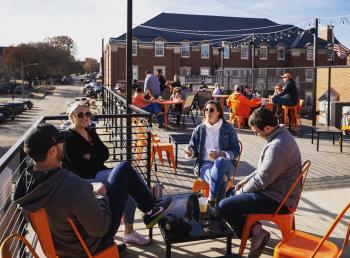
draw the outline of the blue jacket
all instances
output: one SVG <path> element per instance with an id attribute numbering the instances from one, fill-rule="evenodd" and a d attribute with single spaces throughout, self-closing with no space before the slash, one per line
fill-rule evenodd
<path id="1" fill-rule="evenodd" d="M 229 123 L 224 120 L 220 130 L 219 138 L 219 142 L 220 150 L 227 152 L 230 156 L 230 160 L 233 162 L 239 154 L 240 150 L 238 139 L 235 131 L 233 127 Z M 191 148 L 193 154 L 193 158 L 196 158 L 194 166 L 194 171 L 197 176 L 199 175 L 199 168 L 203 160 L 204 150 L 206 135 L 206 126 L 202 123 L 196 127 L 193 131 L 191 139 L 189 143 L 189 147 Z"/>

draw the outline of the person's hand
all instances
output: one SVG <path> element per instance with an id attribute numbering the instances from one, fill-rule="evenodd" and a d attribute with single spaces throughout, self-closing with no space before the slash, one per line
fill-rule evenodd
<path id="1" fill-rule="evenodd" d="M 91 154 L 89 153 L 87 153 L 83 155 L 83 158 L 87 160 L 90 160 L 91 158 Z"/>
<path id="2" fill-rule="evenodd" d="M 225 153 L 221 151 L 222 152 L 210 151 L 209 155 L 212 159 L 216 159 L 220 157 L 226 157 Z"/>
<path id="3" fill-rule="evenodd" d="M 99 194 L 105 196 L 107 196 L 107 190 L 104 184 L 101 184 L 101 187 L 97 188 L 99 189 L 94 190 L 94 192 L 96 195 Z"/>
<path id="4" fill-rule="evenodd" d="M 185 154 L 189 157 L 191 157 L 193 153 L 192 154 L 192 149 L 191 148 L 187 146 L 187 147 L 184 148 L 184 150 Z"/>
<path id="5" fill-rule="evenodd" d="M 241 188 L 246 184 L 246 181 L 244 180 L 242 180 L 236 184 L 235 189 L 236 192 L 240 192 Z"/>

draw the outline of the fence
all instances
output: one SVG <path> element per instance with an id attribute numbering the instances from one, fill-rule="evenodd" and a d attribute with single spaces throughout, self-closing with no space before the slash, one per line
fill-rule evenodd
<path id="1" fill-rule="evenodd" d="M 103 99 L 104 107 L 103 105 L 104 115 L 96 115 L 97 124 L 96 129 L 101 139 L 107 146 L 110 152 L 110 157 L 106 164 L 109 167 L 113 167 L 117 161 L 129 160 L 133 165 L 144 177 L 149 187 L 151 180 L 150 155 L 151 141 L 151 118 L 150 114 L 131 106 L 132 114 L 125 114 L 126 105 L 125 101 L 120 97 L 111 91 L 104 89 Z M 13 201 L 13 194 L 14 186 L 25 171 L 30 159 L 23 151 L 24 140 L 31 129 L 36 127 L 40 123 L 49 122 L 57 126 L 64 120 L 67 119 L 67 116 L 52 116 L 39 119 L 0 159 L 0 179 L 2 183 L 0 190 L 0 243 L 12 233 L 18 233 L 26 237 L 31 244 L 35 247 L 37 243 L 37 238 L 27 221 L 24 214 Z M 136 126 L 145 131 L 144 138 L 148 146 L 141 151 L 133 147 L 138 133 L 127 127 L 128 122 L 134 119 L 142 119 L 145 123 Z M 11 249 L 13 257 L 26 257 L 27 255 L 24 247 L 18 242 L 13 242 Z M 127 153 L 127 145 L 131 146 L 131 153 Z"/>

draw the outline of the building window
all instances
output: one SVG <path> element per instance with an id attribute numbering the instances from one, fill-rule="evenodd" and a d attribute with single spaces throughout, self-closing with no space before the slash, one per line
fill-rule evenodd
<path id="1" fill-rule="evenodd" d="M 153 69 L 154 74 L 157 74 L 157 71 L 160 70 L 161 70 L 164 77 L 166 78 L 166 71 L 165 66 L 154 66 Z"/>
<path id="2" fill-rule="evenodd" d="M 305 91 L 305 97 L 304 106 L 307 108 L 311 108 L 312 106 L 312 100 L 313 102 L 312 96 L 312 92 L 310 91 Z"/>
<path id="3" fill-rule="evenodd" d="M 137 42 L 138 41 L 134 40 L 132 42 L 132 56 L 137 56 Z"/>
<path id="4" fill-rule="evenodd" d="M 181 52 L 181 56 L 182 58 L 186 58 L 190 57 L 190 44 L 188 43 L 182 43 Z"/>
<path id="5" fill-rule="evenodd" d="M 155 44 L 155 56 L 158 57 L 163 57 L 164 55 L 164 42 L 160 41 L 156 41 Z"/>
<path id="6" fill-rule="evenodd" d="M 138 76 L 138 66 L 133 66 L 132 68 L 133 76 L 133 80 L 136 80 L 134 79 L 138 80 L 139 79 Z"/>
<path id="7" fill-rule="evenodd" d="M 306 60 L 311 61 L 313 60 L 313 47 L 311 46 L 307 46 L 306 51 Z"/>
<path id="8" fill-rule="evenodd" d="M 310 69 L 306 69 L 308 70 L 305 70 L 305 81 L 309 81 L 307 82 L 313 81 L 313 74 L 314 74 L 313 70 Z"/>
<path id="9" fill-rule="evenodd" d="M 277 60 L 285 60 L 285 47 L 283 46 L 278 46 L 277 49 Z"/>
<path id="10" fill-rule="evenodd" d="M 201 58 L 206 59 L 210 58 L 209 57 L 209 44 L 202 44 L 201 47 Z"/>
<path id="11" fill-rule="evenodd" d="M 329 61 L 333 61 L 334 56 L 333 47 L 328 47 L 327 50 L 327 60 Z"/>
<path id="12" fill-rule="evenodd" d="M 248 60 L 249 58 L 249 46 L 247 45 L 242 45 L 241 48 L 241 60 Z"/>
<path id="13" fill-rule="evenodd" d="M 261 46 L 260 49 L 260 60 L 267 60 L 268 56 L 268 47 L 266 46 Z"/>
<path id="14" fill-rule="evenodd" d="M 224 59 L 229 59 L 230 47 L 229 46 L 225 46 L 223 52 Z"/>
<path id="15" fill-rule="evenodd" d="M 203 76 L 210 76 L 210 67 L 200 67 L 200 75 Z"/>
<path id="16" fill-rule="evenodd" d="M 191 74 L 191 67 L 180 67 L 180 75 L 183 76 L 190 76 Z"/>

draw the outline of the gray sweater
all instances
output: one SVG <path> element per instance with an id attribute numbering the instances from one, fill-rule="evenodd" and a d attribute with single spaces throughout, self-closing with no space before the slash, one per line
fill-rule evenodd
<path id="1" fill-rule="evenodd" d="M 280 203 L 300 173 L 301 169 L 301 155 L 297 144 L 292 135 L 284 127 L 280 127 L 266 137 L 267 142 L 264 147 L 260 155 L 258 167 L 253 173 L 247 176 L 248 182 L 243 186 L 242 191 L 245 192 L 260 192 Z M 301 184 L 299 184 L 286 202 L 286 206 L 295 208 L 297 204 L 297 199 L 301 191 Z"/>
<path id="2" fill-rule="evenodd" d="M 94 196 L 92 184 L 65 169 L 59 168 L 43 172 L 34 171 L 30 168 L 25 176 L 23 175 L 16 188 L 14 199 L 25 210 L 31 212 L 36 211 L 41 208 L 45 208 L 46 210 L 56 252 L 59 257 L 87 257 L 78 239 L 66 218 L 72 218 L 90 251 L 94 253 L 101 242 L 101 238 L 105 235 L 109 228 L 111 223 L 111 216 L 108 198 L 101 196 Z M 27 182 L 31 182 L 28 187 Z"/>

